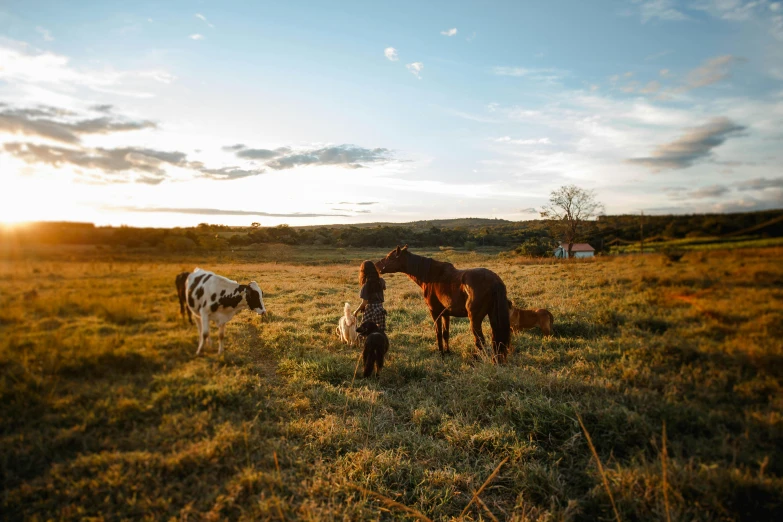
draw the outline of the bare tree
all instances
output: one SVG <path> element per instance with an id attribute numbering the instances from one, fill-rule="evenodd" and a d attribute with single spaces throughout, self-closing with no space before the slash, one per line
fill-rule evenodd
<path id="1" fill-rule="evenodd" d="M 549 204 L 542 207 L 540 214 L 542 218 L 554 221 L 554 232 L 568 244 L 568 258 L 572 258 L 572 249 L 574 242 L 581 236 L 585 221 L 589 221 L 603 211 L 603 204 L 597 201 L 594 191 L 583 189 L 572 184 L 564 186 L 551 192 Z"/>

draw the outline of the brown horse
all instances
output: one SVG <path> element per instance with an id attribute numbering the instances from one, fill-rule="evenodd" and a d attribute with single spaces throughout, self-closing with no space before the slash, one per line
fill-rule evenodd
<path id="1" fill-rule="evenodd" d="M 438 261 L 410 253 L 406 245 L 392 250 L 385 258 L 377 262 L 376 266 L 381 274 L 402 272 L 408 275 L 423 291 L 423 295 L 435 324 L 438 347 L 441 354 L 449 353 L 449 317 L 468 317 L 477 349 L 481 350 L 486 343 L 482 329 L 482 321 L 488 314 L 492 331 L 492 345 L 498 361 L 504 363 L 510 344 L 510 329 L 508 303 L 505 285 L 498 275 L 484 267 L 462 270 L 455 268 L 451 263 Z"/>

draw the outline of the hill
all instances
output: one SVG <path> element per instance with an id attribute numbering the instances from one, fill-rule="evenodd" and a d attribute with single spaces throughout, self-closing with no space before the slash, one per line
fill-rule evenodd
<path id="1" fill-rule="evenodd" d="M 114 248 L 139 248 L 183 252 L 193 250 L 216 250 L 252 248 L 256 245 L 279 243 L 291 245 L 346 247 L 388 247 L 406 243 L 414 247 L 447 247 L 473 249 L 480 247 L 497 247 L 516 250 L 526 255 L 549 256 L 560 238 L 551 237 L 549 221 L 535 220 L 514 222 L 500 219 L 464 218 L 460 219 L 428 220 L 400 224 L 374 223 L 294 227 L 283 225 L 272 227 L 253 226 L 233 227 L 203 223 L 196 227 L 164 229 L 160 228 L 98 227 L 88 223 L 49 222 L 33 223 L 23 227 L 0 229 L 0 244 L 5 249 L 30 245 L 91 245 Z M 779 244 L 783 234 L 783 210 L 747 213 L 647 216 L 629 215 L 603 216 L 586 224 L 580 241 L 589 242 L 599 254 L 641 250 L 640 238 L 644 237 L 647 249 L 690 248 L 700 245 L 724 244 L 729 247 L 736 242 L 744 242 L 743 246 L 765 246 Z"/>

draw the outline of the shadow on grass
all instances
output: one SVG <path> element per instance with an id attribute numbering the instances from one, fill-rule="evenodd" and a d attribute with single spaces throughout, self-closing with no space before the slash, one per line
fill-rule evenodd
<path id="1" fill-rule="evenodd" d="M 58 373 L 65 377 L 75 379 L 81 378 L 100 379 L 142 373 L 153 373 L 160 369 L 163 363 L 159 360 L 148 357 L 136 352 L 106 352 L 99 355 L 90 357 L 80 357 L 75 360 L 66 362 L 59 368 Z"/>

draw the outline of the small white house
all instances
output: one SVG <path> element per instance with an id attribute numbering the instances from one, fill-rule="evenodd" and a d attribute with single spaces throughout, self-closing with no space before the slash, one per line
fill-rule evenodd
<path id="1" fill-rule="evenodd" d="M 571 251 L 574 258 L 579 258 L 594 257 L 595 249 L 587 243 L 574 243 L 572 246 Z M 553 251 L 556 258 L 567 258 L 568 254 L 568 243 L 562 243 Z"/>

